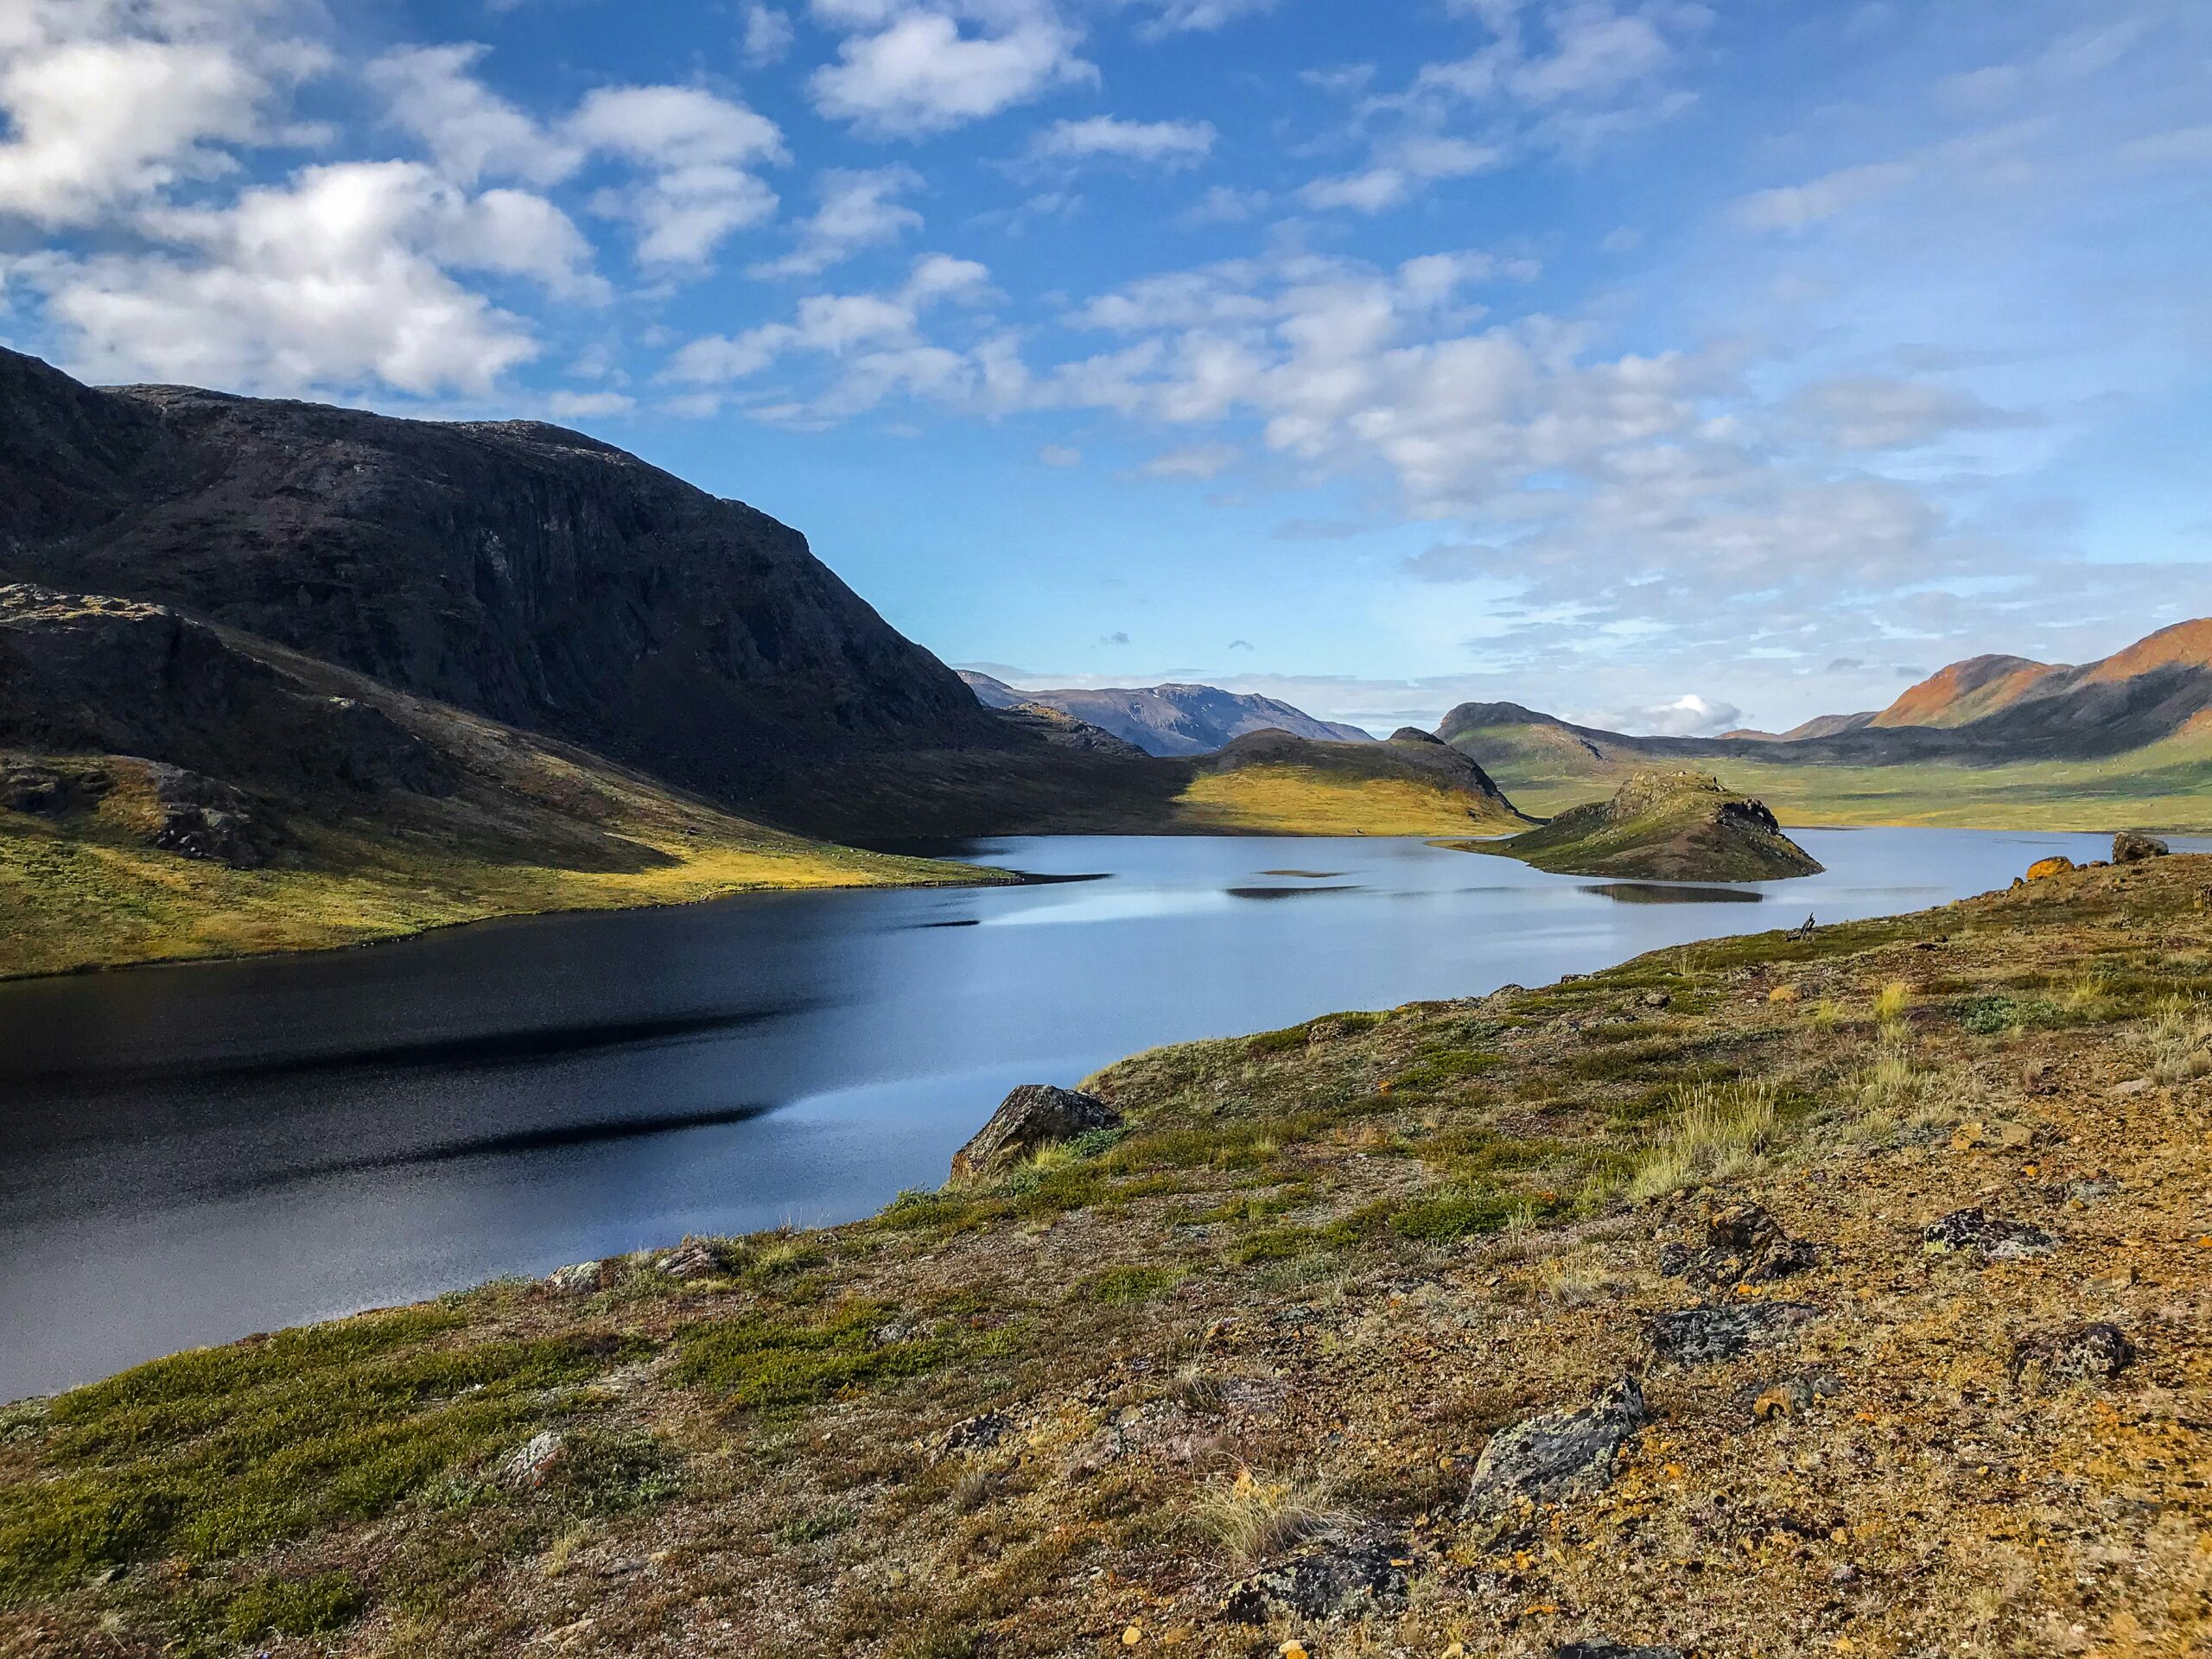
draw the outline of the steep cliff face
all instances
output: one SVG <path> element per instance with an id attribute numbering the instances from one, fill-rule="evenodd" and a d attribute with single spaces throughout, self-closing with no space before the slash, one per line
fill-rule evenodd
<path id="1" fill-rule="evenodd" d="M 505 722 L 560 735 L 726 799 L 745 799 L 820 759 L 913 746 L 1003 746 L 1009 739 L 950 671 L 892 628 L 816 558 L 799 533 L 742 504 L 718 499 L 616 448 L 559 428 L 528 423 L 445 424 L 170 387 L 89 390 L 33 359 L 0 352 L 0 574 L 58 588 L 168 604 Z"/>

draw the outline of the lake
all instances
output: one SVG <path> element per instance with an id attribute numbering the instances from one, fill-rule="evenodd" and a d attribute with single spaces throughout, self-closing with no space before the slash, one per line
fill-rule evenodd
<path id="1" fill-rule="evenodd" d="M 901 1188 L 938 1185 L 950 1154 L 1017 1083 L 1070 1084 L 1122 1055 L 1160 1043 L 1274 1028 L 1324 1013 L 1537 984 L 1675 942 L 1916 909 L 2003 885 L 2040 855 L 2101 856 L 2100 837 L 1954 830 L 1802 831 L 1827 875 L 1735 891 L 1590 882 L 1400 839 L 1047 838 L 969 843 L 959 855 L 1064 880 L 1008 888 L 747 896 L 693 907 L 499 921 L 369 949 L 0 983 L 0 1401 L 69 1385 L 173 1350 L 708 1233 L 836 1222 L 874 1212 Z"/>

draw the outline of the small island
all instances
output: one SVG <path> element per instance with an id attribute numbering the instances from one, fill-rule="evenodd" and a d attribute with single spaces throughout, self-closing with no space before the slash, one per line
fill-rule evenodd
<path id="1" fill-rule="evenodd" d="M 1716 777 L 1687 771 L 1646 770 L 1629 776 L 1611 800 L 1574 807 L 1529 832 L 1499 841 L 1450 842 L 1459 850 L 1503 855 L 1555 874 L 1649 880 L 1730 882 L 1769 880 L 1820 874 L 1824 868 L 1782 831 L 1773 814 L 1761 803 L 1731 790 Z"/>

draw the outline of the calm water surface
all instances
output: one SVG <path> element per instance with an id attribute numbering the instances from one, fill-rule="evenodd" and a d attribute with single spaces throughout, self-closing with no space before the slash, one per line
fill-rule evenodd
<path id="1" fill-rule="evenodd" d="M 2100 855 L 2093 836 L 1878 830 L 1802 833 L 1827 875 L 1736 892 L 1588 882 L 1400 840 L 1063 838 L 978 842 L 965 855 L 1027 872 L 1101 878 L 1013 889 L 758 896 L 681 909 L 496 922 L 376 949 L 0 984 L 0 1401 L 78 1382 L 179 1348 L 701 1234 L 836 1221 L 872 1212 L 902 1187 L 938 1184 L 951 1153 L 1016 1083 L 1065 1083 L 1150 1045 L 1279 1027 L 1321 1013 L 1536 984 L 1676 941 L 1916 909 L 1998 886 L 2045 853 Z"/>

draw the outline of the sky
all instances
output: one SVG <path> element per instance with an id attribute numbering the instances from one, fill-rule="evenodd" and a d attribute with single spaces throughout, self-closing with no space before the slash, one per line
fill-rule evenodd
<path id="1" fill-rule="evenodd" d="M 1880 706 L 1933 667 L 1986 651 L 2086 661 L 2212 604 L 2212 5 L 2194 0 L 0 0 L 0 340 L 97 382 L 174 381 L 441 418 L 536 417 L 576 427 L 785 520 L 895 626 L 949 661 L 1032 687 L 1200 681 L 1263 692 L 1382 732 L 1472 700 L 1509 699 L 1611 728 L 1692 734 Z"/>

